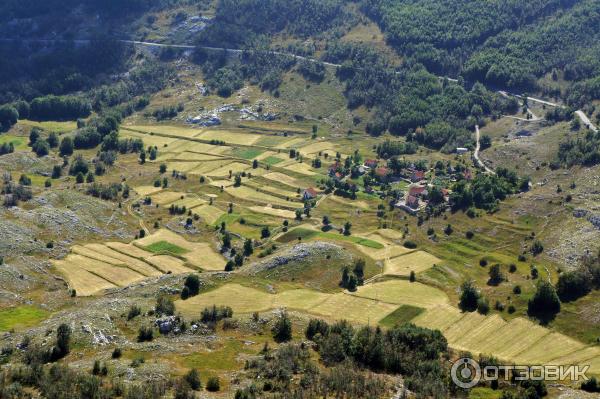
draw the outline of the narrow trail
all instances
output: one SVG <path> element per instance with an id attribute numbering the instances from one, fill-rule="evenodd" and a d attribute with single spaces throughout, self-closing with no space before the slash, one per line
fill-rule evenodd
<path id="1" fill-rule="evenodd" d="M 151 233 L 150 232 L 149 228 L 148 228 L 143 219 L 143 218 L 136 214 L 132 207 L 133 201 L 132 201 L 128 203 L 127 207 L 127 211 L 128 213 L 139 221 L 139 225 L 142 230 L 147 234 Z"/>
<path id="2" fill-rule="evenodd" d="M 478 166 L 486 171 L 486 173 L 493 174 L 495 175 L 495 172 L 491 169 L 485 165 L 485 163 L 481 160 L 479 156 L 480 148 L 480 133 L 479 126 L 477 125 L 475 126 L 476 138 L 476 147 L 474 152 L 473 155 L 474 160 L 477 165 Z"/>

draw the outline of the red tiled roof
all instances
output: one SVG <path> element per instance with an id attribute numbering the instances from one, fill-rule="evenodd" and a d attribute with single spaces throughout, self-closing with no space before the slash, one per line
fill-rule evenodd
<path id="1" fill-rule="evenodd" d="M 367 159 L 364 163 L 364 165 L 372 168 L 377 166 L 378 165 L 378 161 L 373 159 Z"/>
<path id="2" fill-rule="evenodd" d="M 375 170 L 376 175 L 381 176 L 387 176 L 390 172 L 390 170 L 388 168 L 384 167 L 380 167 Z"/>
<path id="3" fill-rule="evenodd" d="M 317 193 L 315 189 L 311 187 L 306 189 L 305 188 L 304 192 L 312 197 L 316 197 L 317 195 Z"/>
<path id="4" fill-rule="evenodd" d="M 426 187 L 424 186 L 413 186 L 409 188 L 409 196 L 415 196 L 423 194 L 423 193 L 426 189 Z"/>

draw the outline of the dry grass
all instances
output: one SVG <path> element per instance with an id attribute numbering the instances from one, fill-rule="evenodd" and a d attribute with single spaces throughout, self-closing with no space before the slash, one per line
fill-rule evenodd
<path id="1" fill-rule="evenodd" d="M 215 223 L 221 216 L 225 214 L 223 210 L 211 205 L 203 205 L 194 209 L 193 212 L 201 217 L 207 224 L 211 225 Z"/>
<path id="2" fill-rule="evenodd" d="M 225 177 L 230 175 L 230 170 L 233 175 L 250 169 L 250 165 L 240 162 L 234 162 L 227 164 L 206 173 L 208 176 L 215 177 Z"/>
<path id="3" fill-rule="evenodd" d="M 305 163 L 295 162 L 290 165 L 284 166 L 283 167 L 283 168 L 291 171 L 296 173 L 308 176 L 314 176 L 318 174 L 312 169 L 310 165 L 309 165 Z"/>
<path id="4" fill-rule="evenodd" d="M 187 252 L 181 255 L 191 265 L 207 270 L 223 270 L 227 261 L 207 243 L 199 242 L 192 242 L 188 241 L 181 236 L 169 230 L 164 229 L 160 229 L 153 234 L 136 241 L 135 245 L 147 247 L 155 243 L 164 242 L 177 246 L 186 250 Z"/>
<path id="5" fill-rule="evenodd" d="M 67 261 L 55 261 L 53 263 L 55 267 L 65 278 L 71 288 L 76 290 L 77 296 L 89 296 L 97 294 L 107 289 L 114 288 L 117 286 L 99 277 Z"/>
<path id="6" fill-rule="evenodd" d="M 164 273 L 180 274 L 189 273 L 193 271 L 193 270 L 185 266 L 183 261 L 179 259 L 166 255 L 156 255 L 144 259 L 153 265 Z"/>
<path id="7" fill-rule="evenodd" d="M 441 304 L 448 303 L 448 298 L 444 292 L 438 289 L 416 282 L 412 283 L 406 280 L 396 279 L 362 286 L 352 295 L 398 305 L 406 304 L 426 308 L 431 308 Z"/>
<path id="8" fill-rule="evenodd" d="M 159 205 L 163 206 L 171 204 L 171 203 L 182 199 L 187 194 L 180 192 L 166 191 L 162 191 L 158 193 L 151 196 L 152 202 Z"/>
<path id="9" fill-rule="evenodd" d="M 424 251 L 418 251 L 395 257 L 385 261 L 384 269 L 384 273 L 389 275 L 406 276 L 410 275 L 411 270 L 412 272 L 419 273 L 430 268 L 435 264 L 439 264 L 441 260 L 434 256 Z"/>
<path id="10" fill-rule="evenodd" d="M 377 261 L 396 257 L 407 254 L 413 251 L 402 246 L 394 244 L 386 245 L 381 249 L 377 249 L 369 247 L 361 246 L 357 246 L 358 249 L 366 255 Z"/>
<path id="11" fill-rule="evenodd" d="M 212 131 L 207 131 L 195 137 L 204 140 L 219 140 L 223 141 L 228 144 L 247 145 L 251 145 L 256 143 L 263 136 L 256 134 L 252 134 L 241 132 L 237 132 L 225 130 L 210 130 Z"/>
<path id="12" fill-rule="evenodd" d="M 313 308 L 308 310 L 311 313 L 323 316 L 330 319 L 345 319 L 352 322 L 364 324 L 376 323 L 394 311 L 398 306 L 391 304 L 342 293 L 331 295 L 327 300 Z"/>
<path id="13" fill-rule="evenodd" d="M 247 208 L 254 212 L 260 213 L 272 216 L 280 217 L 286 219 L 295 219 L 295 212 L 293 211 L 281 209 L 274 208 L 266 206 L 262 207 L 263 206 L 255 206 Z"/>
<path id="14" fill-rule="evenodd" d="M 264 204 L 274 204 L 287 207 L 301 207 L 299 202 L 290 201 L 286 201 L 285 199 L 257 191 L 247 186 L 243 185 L 239 187 L 229 187 L 224 190 L 229 194 L 233 196 L 244 200 L 248 200 Z"/>
<path id="15" fill-rule="evenodd" d="M 147 263 L 141 260 L 127 255 L 112 249 L 104 245 L 100 244 L 88 244 L 84 246 L 100 254 L 105 255 L 113 259 L 118 259 L 120 262 L 133 270 L 146 276 L 158 276 L 162 274 L 161 272 Z M 152 255 L 148 253 L 148 256 Z"/>
<path id="16" fill-rule="evenodd" d="M 282 173 L 276 172 L 270 172 L 272 173 L 265 174 L 263 177 L 272 181 L 286 184 L 292 187 L 299 188 L 303 187 L 303 183 L 300 181 L 288 175 Z"/>
<path id="17" fill-rule="evenodd" d="M 160 192 L 162 189 L 162 187 L 146 186 L 138 186 L 133 188 L 135 192 L 137 192 L 140 196 L 144 197 Z"/>

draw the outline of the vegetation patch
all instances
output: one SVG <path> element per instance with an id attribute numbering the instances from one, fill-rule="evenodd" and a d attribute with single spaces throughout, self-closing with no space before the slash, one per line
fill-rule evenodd
<path id="1" fill-rule="evenodd" d="M 392 328 L 409 322 L 416 317 L 425 311 L 426 309 L 410 305 L 402 305 L 393 312 L 380 321 L 379 324 L 387 328 Z"/>
<path id="2" fill-rule="evenodd" d="M 188 253 L 189 251 L 174 244 L 170 243 L 166 241 L 159 241 L 146 246 L 145 249 L 154 253 L 164 253 L 166 252 L 177 255 L 182 255 Z"/>
<path id="3" fill-rule="evenodd" d="M 49 316 L 49 312 L 34 306 L 24 305 L 11 308 L 0 310 L 0 331 L 10 331 L 16 329 L 28 328 L 34 326 Z"/>

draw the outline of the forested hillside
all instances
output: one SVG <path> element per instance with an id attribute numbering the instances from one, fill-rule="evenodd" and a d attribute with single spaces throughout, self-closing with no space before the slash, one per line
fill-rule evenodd
<path id="1" fill-rule="evenodd" d="M 508 0 L 486 1 L 450 1 L 414 0 L 410 1 L 366 0 L 361 9 L 376 21 L 385 32 L 388 43 L 405 55 L 427 66 L 429 70 L 440 74 L 463 75 L 467 80 L 485 82 L 503 87 L 532 90 L 536 89 L 536 79 L 556 69 L 563 72 L 566 80 L 580 80 L 595 77 L 600 73 L 598 61 L 600 27 L 600 4 L 595 1 L 575 1 L 544 0 L 521 2 Z"/>

